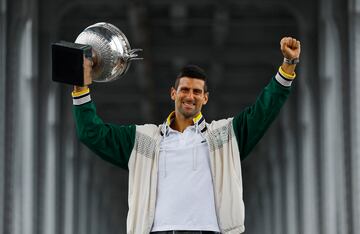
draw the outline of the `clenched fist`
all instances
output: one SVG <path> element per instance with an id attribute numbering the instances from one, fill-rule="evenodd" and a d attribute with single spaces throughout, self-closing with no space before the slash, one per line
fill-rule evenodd
<path id="1" fill-rule="evenodd" d="M 300 41 L 296 40 L 295 38 L 289 37 L 285 37 L 281 39 L 280 44 L 280 48 L 282 53 L 285 58 L 292 59 L 299 58 L 301 50 Z"/>

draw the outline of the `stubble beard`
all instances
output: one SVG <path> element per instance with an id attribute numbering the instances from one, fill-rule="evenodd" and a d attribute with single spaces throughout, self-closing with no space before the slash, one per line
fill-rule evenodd
<path id="1" fill-rule="evenodd" d="M 191 119 L 195 118 L 197 114 L 200 111 L 196 109 L 195 109 L 189 112 L 184 110 L 183 108 L 179 108 L 179 112 L 183 115 L 183 117 L 187 119 Z"/>

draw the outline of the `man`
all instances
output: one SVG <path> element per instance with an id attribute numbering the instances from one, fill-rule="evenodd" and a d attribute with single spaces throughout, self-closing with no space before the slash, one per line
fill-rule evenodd
<path id="1" fill-rule="evenodd" d="M 208 102 L 208 95 L 205 72 L 197 66 L 186 66 L 180 72 L 171 91 L 171 98 L 175 104 L 175 109 L 169 116 L 164 123 L 158 126 L 152 124 L 123 126 L 104 123 L 96 114 L 96 110 L 87 87 L 75 87 L 73 92 L 74 114 L 78 134 L 81 141 L 102 158 L 129 171 L 129 210 L 127 220 L 127 233 L 136 234 L 156 233 L 160 234 L 175 233 L 214 233 L 235 234 L 244 232 L 244 207 L 242 191 L 241 162 L 253 148 L 277 115 L 290 93 L 290 86 L 295 76 L 295 68 L 300 56 L 300 42 L 290 37 L 284 37 L 280 43 L 284 61 L 278 72 L 261 93 L 254 104 L 233 118 L 220 120 L 207 123 L 201 113 L 202 106 Z M 86 61 L 84 68 L 88 77 L 91 73 L 91 62 Z"/>

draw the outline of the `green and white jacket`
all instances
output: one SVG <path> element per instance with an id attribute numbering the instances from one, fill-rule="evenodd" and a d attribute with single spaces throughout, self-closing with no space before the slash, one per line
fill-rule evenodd
<path id="1" fill-rule="evenodd" d="M 150 233 L 154 218 L 155 210 L 160 143 L 167 126 L 167 122 L 160 125 L 149 124 L 124 126 L 105 123 L 97 116 L 95 106 L 90 97 L 90 92 L 87 90 L 81 93 L 73 93 L 74 106 L 73 110 L 79 139 L 100 157 L 118 166 L 129 170 L 129 177 L 127 229 L 127 234 L 146 234 Z M 291 80 L 287 79 L 278 72 L 261 93 L 254 104 L 250 106 L 233 118 L 224 119 L 204 124 L 202 131 L 209 145 L 210 158 L 213 181 L 216 212 L 221 233 L 228 234 L 236 234 L 244 232 L 244 211 L 241 162 L 249 153 L 257 143 L 278 114 L 290 93 Z"/>

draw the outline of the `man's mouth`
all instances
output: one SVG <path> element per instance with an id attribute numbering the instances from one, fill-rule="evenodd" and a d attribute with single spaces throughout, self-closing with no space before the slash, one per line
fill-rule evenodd
<path id="1" fill-rule="evenodd" d="M 183 104 L 184 108 L 191 109 L 195 106 L 195 103 L 183 102 Z"/>

